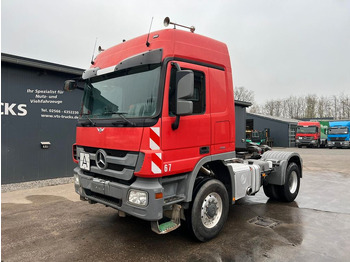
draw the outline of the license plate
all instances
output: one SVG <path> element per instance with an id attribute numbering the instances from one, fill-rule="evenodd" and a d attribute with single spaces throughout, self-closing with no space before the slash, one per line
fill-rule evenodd
<path id="1" fill-rule="evenodd" d="M 90 171 L 90 155 L 85 153 L 80 153 L 80 168 L 86 170 Z"/>

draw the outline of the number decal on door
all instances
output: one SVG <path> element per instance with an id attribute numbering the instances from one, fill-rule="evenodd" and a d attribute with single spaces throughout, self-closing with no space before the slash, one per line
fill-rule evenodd
<path id="1" fill-rule="evenodd" d="M 165 174 L 166 172 L 170 172 L 171 170 L 172 164 L 165 164 L 164 166 L 164 170 Z"/>

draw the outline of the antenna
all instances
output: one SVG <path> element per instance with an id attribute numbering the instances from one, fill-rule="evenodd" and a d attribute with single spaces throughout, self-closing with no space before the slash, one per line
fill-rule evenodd
<path id="1" fill-rule="evenodd" d="M 96 37 L 93 51 L 91 62 L 92 65 L 94 65 L 94 57 L 96 46 L 97 41 L 97 37 Z"/>
<path id="2" fill-rule="evenodd" d="M 150 26 L 149 31 L 147 38 L 146 45 L 148 48 L 150 45 L 149 41 L 149 37 L 152 25 L 153 21 L 153 16 L 152 18 Z"/>
<path id="3" fill-rule="evenodd" d="M 193 26 L 190 27 L 182 25 L 172 22 L 171 22 L 169 17 L 166 17 L 163 22 L 163 23 L 166 28 L 169 24 L 173 24 L 174 25 L 174 29 L 176 29 L 176 26 L 184 27 L 185 28 L 190 29 L 190 30 L 193 34 L 195 30 L 195 27 Z"/>

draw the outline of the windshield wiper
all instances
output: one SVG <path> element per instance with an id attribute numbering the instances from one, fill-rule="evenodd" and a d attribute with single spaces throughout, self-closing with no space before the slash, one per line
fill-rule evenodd
<path id="1" fill-rule="evenodd" d="M 110 111 L 105 111 L 104 114 L 116 114 L 121 117 L 124 121 L 128 123 L 132 126 L 133 126 L 137 125 L 131 121 L 124 116 L 124 114 L 128 114 L 128 112 L 124 112 Z M 117 122 L 113 122 L 113 124 L 118 124 Z"/>
<path id="2" fill-rule="evenodd" d="M 88 121 L 89 119 L 89 123 L 90 122 L 92 126 L 96 126 L 95 122 L 94 122 L 87 116 L 90 114 L 82 114 L 82 116 L 85 116 Z M 85 122 L 84 124 L 86 124 Z"/>

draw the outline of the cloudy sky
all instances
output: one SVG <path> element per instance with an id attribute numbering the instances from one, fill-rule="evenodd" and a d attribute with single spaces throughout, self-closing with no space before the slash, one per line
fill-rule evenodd
<path id="1" fill-rule="evenodd" d="M 200 0 L 193 1 L 179 0 L 175 1 L 157 0 L 140 1 L 130 0 L 119 1 L 115 0 L 66 0 L 54 1 L 42 0 L 1 0 L 1 52 L 55 63 L 82 68 L 89 67 L 95 41 L 105 49 L 122 41 L 147 33 L 152 17 L 154 17 L 152 31 L 163 29 L 163 19 L 168 15 L 173 22 L 196 27 L 196 33 L 210 37 L 226 43 L 230 52 L 235 86 L 243 86 L 255 92 L 255 100 L 260 104 L 269 99 L 285 98 L 291 95 L 302 95 L 311 94 L 327 96 L 343 93 L 350 94 L 350 0 L 226 0 Z"/>

